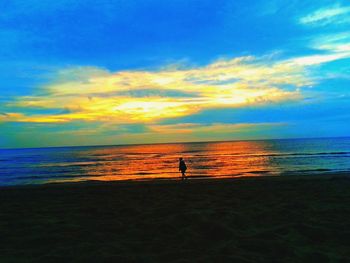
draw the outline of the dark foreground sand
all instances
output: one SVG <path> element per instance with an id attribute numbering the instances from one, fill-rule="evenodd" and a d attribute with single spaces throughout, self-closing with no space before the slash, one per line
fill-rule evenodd
<path id="1" fill-rule="evenodd" d="M 350 262 L 350 179 L 346 176 L 338 176 L 318 177 L 311 176 L 294 178 L 288 177 L 254 179 L 250 178 L 233 180 L 189 180 L 184 183 L 177 181 L 97 183 L 86 183 L 0 188 L 0 262 L 178 262 Z"/>

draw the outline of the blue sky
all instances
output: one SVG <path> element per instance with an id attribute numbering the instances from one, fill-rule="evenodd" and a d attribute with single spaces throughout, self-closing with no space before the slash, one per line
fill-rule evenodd
<path id="1" fill-rule="evenodd" d="M 0 147 L 28 147 L 165 142 L 308 137 L 349 136 L 350 104 L 350 3 L 346 1 L 249 0 L 233 1 L 224 0 L 208 1 L 181 0 L 165 1 L 148 0 L 92 1 L 5 0 L 0 2 L 0 133 Z"/>

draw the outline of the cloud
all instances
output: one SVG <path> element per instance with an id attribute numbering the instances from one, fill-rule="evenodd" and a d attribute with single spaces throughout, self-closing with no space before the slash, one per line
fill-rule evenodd
<path id="1" fill-rule="evenodd" d="M 328 51 L 334 53 L 343 54 L 347 54 L 347 56 L 349 55 L 350 51 L 350 33 L 348 32 L 342 32 L 338 33 L 333 33 L 325 34 L 320 36 L 316 36 L 311 42 L 311 48 L 318 50 L 323 50 Z"/>
<path id="2" fill-rule="evenodd" d="M 180 124 L 175 124 L 167 125 L 153 124 L 147 125 L 148 130 L 144 132 L 136 134 L 126 133 L 122 133 L 106 138 L 109 142 L 138 143 L 142 143 L 146 142 L 153 143 L 176 142 L 185 142 L 219 140 L 248 139 L 255 139 L 263 137 L 268 138 L 272 138 L 271 131 L 276 130 L 283 129 L 289 124 L 283 123 L 238 123 L 234 124 L 218 123 L 199 124 L 197 123 L 184 123 Z"/>
<path id="3" fill-rule="evenodd" d="M 338 60 L 350 58 L 350 32 L 339 32 L 337 33 L 333 33 L 317 35 L 314 35 L 308 38 L 309 43 L 308 46 L 318 52 L 318 54 L 296 57 L 289 60 L 290 63 L 301 66 L 310 66 L 322 64 L 332 62 Z"/>
<path id="4" fill-rule="evenodd" d="M 162 138 L 172 138 L 172 140 L 183 141 L 201 141 L 214 140 L 231 140 L 236 138 L 245 139 L 254 139 L 260 136 L 265 136 L 269 137 L 271 130 L 282 129 L 289 124 L 283 123 L 278 122 L 276 123 L 238 123 L 234 124 L 220 123 L 215 123 L 201 124 L 191 123 L 167 125 L 151 125 L 150 128 L 153 132 Z"/>
<path id="5" fill-rule="evenodd" d="M 230 133 L 230 134 L 243 132 L 247 130 L 252 130 L 256 131 L 258 127 L 259 128 L 269 128 L 279 126 L 284 126 L 288 124 L 284 123 L 237 123 L 235 124 L 219 123 L 203 124 L 195 123 L 180 123 L 182 124 L 159 125 L 156 124 L 148 126 L 150 130 L 158 134 L 167 134 L 171 133 L 180 134 L 196 134 L 200 133 L 205 134 L 213 134 L 211 133 L 219 134 Z"/>
<path id="6" fill-rule="evenodd" d="M 262 105 L 300 99 L 299 87 L 309 84 L 309 80 L 304 76 L 303 67 L 284 61 L 274 61 L 270 59 L 256 58 L 250 56 L 231 59 L 221 59 L 203 67 L 181 68 L 164 68 L 157 71 L 139 71 L 141 70 L 110 72 L 99 68 L 89 67 L 80 67 L 61 70 L 57 72 L 53 81 L 42 87 L 32 95 L 18 97 L 6 106 L 18 110 L 1 117 L 1 121 L 34 122 L 69 122 L 73 121 L 133 123 L 155 121 L 166 118 L 172 118 L 190 115 L 206 109 L 217 108 L 229 108 L 244 107 L 250 105 Z M 58 109 L 57 114 L 28 114 L 30 109 L 46 111 L 50 109 Z M 294 87 L 294 89 L 284 89 L 285 86 Z"/>
<path id="7" fill-rule="evenodd" d="M 304 66 L 312 66 L 335 61 L 337 60 L 350 58 L 350 35 L 349 31 L 350 17 L 350 6 L 342 6 L 338 4 L 333 6 L 324 7 L 298 19 L 300 24 L 315 27 L 321 27 L 331 25 L 337 25 L 336 27 L 322 28 L 322 33 L 315 34 L 308 37 L 309 42 L 308 47 L 317 51 L 322 51 L 317 54 L 301 57 L 293 58 L 292 62 L 297 65 Z M 344 26 L 339 26 L 339 24 L 344 24 Z M 301 40 L 305 42 L 305 39 Z"/>
<path id="8" fill-rule="evenodd" d="M 296 65 L 303 66 L 308 66 L 317 65 L 329 62 L 335 61 L 340 59 L 349 58 L 350 56 L 350 52 L 348 51 L 344 51 L 346 52 L 341 52 L 337 53 L 320 55 L 315 55 L 300 57 L 296 58 L 291 60 L 291 63 Z"/>
<path id="9" fill-rule="evenodd" d="M 292 58 L 284 60 L 278 60 L 273 56 L 264 56 L 259 58 L 248 56 L 229 59 L 224 58 L 201 67 L 187 67 L 183 65 L 161 68 L 155 71 L 137 70 L 111 72 L 102 68 L 92 67 L 82 67 L 68 68 L 57 71 L 54 75 L 51 82 L 38 89 L 31 95 L 18 97 L 14 100 L 6 103 L 0 121 L 5 122 L 62 123 L 79 121 L 92 122 L 102 122 L 123 124 L 134 123 L 154 123 L 163 119 L 176 118 L 191 115 L 208 109 L 229 108 L 240 108 L 250 106 L 268 105 L 302 99 L 301 87 L 311 86 L 316 78 L 307 75 L 307 71 L 310 67 L 350 57 L 350 52 L 346 42 L 349 36 L 345 33 L 336 35 L 329 35 L 314 39 L 312 45 L 318 44 L 323 53 L 312 55 Z"/>
<path id="10" fill-rule="evenodd" d="M 235 124 L 215 123 L 202 124 L 190 123 L 168 125 L 152 124 L 144 125 L 134 124 L 124 125 L 102 124 L 80 123 L 58 124 L 8 123 L 0 123 L 4 139 L 10 140 L 15 144 L 21 147 L 37 147 L 40 145 L 52 146 L 73 145 L 106 145 L 129 144 L 158 143 L 180 142 L 232 140 L 237 139 L 245 139 L 272 138 L 276 133 L 289 127 L 284 123 L 239 123 Z M 6 141 L 2 140 L 0 146 L 7 147 Z"/>
<path id="11" fill-rule="evenodd" d="M 346 6 L 341 6 L 337 5 L 335 6 L 331 6 L 322 8 L 317 10 L 312 13 L 302 17 L 299 19 L 299 23 L 306 25 L 317 26 L 325 26 L 330 24 L 334 24 L 349 23 L 350 21 L 350 16 L 349 18 L 350 11 L 350 7 Z"/>

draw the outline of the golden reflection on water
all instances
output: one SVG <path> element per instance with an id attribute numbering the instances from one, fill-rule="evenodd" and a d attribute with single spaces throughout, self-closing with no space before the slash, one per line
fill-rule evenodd
<path id="1" fill-rule="evenodd" d="M 243 141 L 239 142 L 223 142 L 201 143 L 164 144 L 146 145 L 141 145 L 110 147 L 90 149 L 79 154 L 91 157 L 91 165 L 86 165 L 81 168 L 83 174 L 86 179 L 91 180 L 109 181 L 116 180 L 151 179 L 158 178 L 177 178 L 181 176 L 178 170 L 178 158 L 183 156 L 188 168 L 186 175 L 193 178 L 204 177 L 251 176 L 268 175 L 274 175 L 279 173 L 278 168 L 273 166 L 271 162 L 271 154 L 275 153 L 269 142 L 263 141 Z M 84 180 L 84 178 L 76 178 L 76 180 Z"/>
<path id="2" fill-rule="evenodd" d="M 264 142 L 248 141 L 243 142 L 233 142 L 229 143 L 225 142 L 221 142 L 209 144 L 205 144 L 205 154 L 198 156 L 193 162 L 193 167 L 203 175 L 212 176 L 255 176 L 267 172 L 271 173 L 277 172 L 270 169 L 273 168 L 269 165 L 270 159 L 268 155 L 272 152 L 267 151 L 268 147 Z"/>

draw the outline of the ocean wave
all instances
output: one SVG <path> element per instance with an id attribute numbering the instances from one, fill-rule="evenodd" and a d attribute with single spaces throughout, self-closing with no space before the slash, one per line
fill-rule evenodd
<path id="1" fill-rule="evenodd" d="M 231 156 L 236 157 L 234 156 L 241 157 L 275 157 L 294 156 L 314 156 L 333 155 L 350 155 L 350 152 L 327 152 L 307 153 L 299 152 L 296 152 L 292 153 L 264 153 L 258 154 L 252 153 L 246 154 L 247 153 L 228 154 L 217 154 L 220 156 Z M 202 155 L 195 155 L 198 157 L 205 157 Z"/>
<path id="2" fill-rule="evenodd" d="M 155 145 L 143 146 L 139 148 L 132 146 L 126 146 L 119 148 L 103 146 L 97 148 L 89 147 L 38 149 L 33 149 L 29 151 L 15 150 L 0 156 L 0 186 L 6 180 L 20 184 L 29 182 L 38 183 L 57 180 L 74 181 L 82 179 L 87 180 L 106 177 L 115 178 L 159 178 L 164 176 L 179 177 L 178 164 L 178 157 L 183 156 L 188 167 L 187 176 L 209 176 L 214 177 L 237 176 L 266 176 L 274 174 L 278 175 L 286 173 L 291 174 L 323 174 L 341 171 L 350 171 L 350 140 L 338 139 L 331 144 L 326 140 L 318 140 L 317 144 L 311 140 L 312 143 L 295 143 L 295 141 L 279 141 L 247 142 L 243 144 L 232 142 L 220 143 L 220 148 L 214 143 L 195 144 L 188 143 L 183 147 L 178 144 L 169 144 L 165 147 L 159 147 Z"/>

